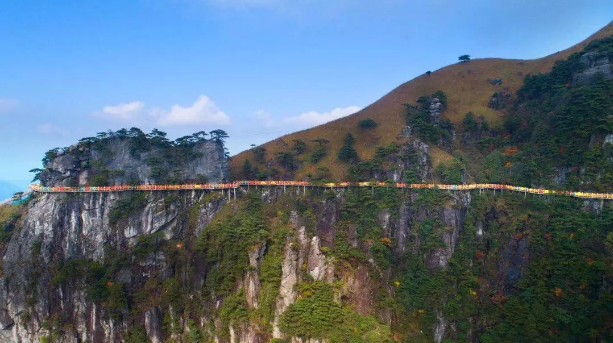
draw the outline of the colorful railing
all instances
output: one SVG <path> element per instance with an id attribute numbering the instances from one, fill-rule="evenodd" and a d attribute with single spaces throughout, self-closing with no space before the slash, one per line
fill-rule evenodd
<path id="1" fill-rule="evenodd" d="M 559 195 L 590 199 L 613 199 L 613 193 L 576 192 L 572 191 L 540 189 L 500 184 L 470 184 L 462 185 L 428 184 L 391 183 L 383 182 L 360 182 L 316 183 L 304 181 L 240 181 L 231 183 L 188 184 L 174 185 L 133 185 L 111 186 L 90 186 L 70 187 L 64 186 L 50 187 L 46 187 L 36 184 L 29 186 L 33 191 L 47 193 L 76 193 L 134 191 L 157 191 L 180 190 L 212 190 L 235 189 L 240 187 L 257 186 L 323 187 L 328 188 L 369 187 L 380 187 L 410 189 L 437 189 L 453 191 L 480 190 L 486 190 L 486 189 L 546 195 Z"/>

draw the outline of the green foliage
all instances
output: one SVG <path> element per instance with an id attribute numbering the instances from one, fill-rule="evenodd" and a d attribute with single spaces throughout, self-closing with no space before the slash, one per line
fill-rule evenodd
<path id="1" fill-rule="evenodd" d="M 291 336 L 320 339 L 327 337 L 329 333 L 340 325 L 342 321 L 342 309 L 340 305 L 334 301 L 334 296 L 332 287 L 327 284 L 318 282 L 310 284 L 301 284 L 299 289 L 301 297 L 293 304 L 288 307 L 281 317 L 280 323 L 280 327 L 283 332 Z"/>
<path id="2" fill-rule="evenodd" d="M 443 107 L 442 109 L 444 110 L 447 108 L 447 104 L 448 100 L 447 96 L 442 90 L 438 90 L 432 94 L 432 97 L 435 98 L 439 99 L 439 100 Z"/>
<path id="3" fill-rule="evenodd" d="M 245 161 L 242 168 L 243 177 L 247 180 L 250 180 L 258 173 L 254 173 L 254 171 L 250 162 L 248 159 L 245 159 Z"/>
<path id="4" fill-rule="evenodd" d="M 339 151 L 338 155 L 338 159 L 345 162 L 353 162 L 358 160 L 358 156 L 357 151 L 353 148 L 354 140 L 353 136 L 349 133 L 346 134 L 346 135 L 344 144 Z"/>
<path id="5" fill-rule="evenodd" d="M 294 157 L 294 154 L 291 152 L 280 152 L 276 154 L 275 159 L 278 164 L 282 167 L 288 170 L 294 170 L 298 168 L 298 166 L 297 162 Z"/>
<path id="6" fill-rule="evenodd" d="M 127 309 L 127 299 L 125 293 L 123 289 L 123 284 L 117 283 L 108 287 L 109 289 L 108 297 L 106 302 L 106 306 L 109 310 L 110 314 L 112 318 L 116 319 L 120 318 L 124 309 Z"/>
<path id="7" fill-rule="evenodd" d="M 123 341 L 125 343 L 148 343 L 150 342 L 144 327 L 136 325 L 132 325 L 127 333 L 127 334 Z"/>
<path id="8" fill-rule="evenodd" d="M 467 112 L 463 121 L 464 129 L 467 131 L 475 132 L 479 130 L 479 125 L 478 121 L 474 118 L 474 116 L 472 112 Z"/>
<path id="9" fill-rule="evenodd" d="M 458 60 L 461 62 L 467 62 L 471 60 L 470 55 L 464 54 L 466 55 L 462 55 L 458 57 Z"/>
<path id="10" fill-rule="evenodd" d="M 435 172 L 442 182 L 448 184 L 463 184 L 463 175 L 465 171 L 465 168 L 463 164 L 460 160 L 454 158 L 447 164 L 440 164 L 436 167 Z"/>
<path id="11" fill-rule="evenodd" d="M 251 149 L 251 150 L 253 154 L 254 160 L 258 163 L 262 164 L 266 163 L 266 149 L 263 147 L 258 147 Z"/>
<path id="12" fill-rule="evenodd" d="M 525 79 L 524 84 L 517 93 L 519 101 L 505 119 L 503 127 L 506 134 L 500 139 L 484 139 L 476 144 L 482 150 L 488 150 L 518 148 L 519 154 L 505 154 L 505 164 L 508 164 L 506 179 L 515 184 L 530 186 L 536 185 L 549 187 L 556 186 L 552 179 L 562 171 L 567 183 L 565 187 L 588 189 L 606 189 L 613 186 L 608 176 L 602 180 L 594 175 L 605 175 L 610 167 L 610 160 L 602 143 L 603 136 L 613 131 L 613 120 L 609 112 L 613 105 L 613 80 L 606 80 L 600 75 L 596 75 L 586 82 L 580 82 L 573 77 L 586 68 L 581 59 L 584 54 L 589 52 L 599 56 L 613 56 L 612 36 L 595 42 L 581 52 L 573 54 L 564 61 L 557 61 L 549 74 L 528 75 Z M 578 171 L 591 163 L 591 172 L 587 174 Z"/>
<path id="13" fill-rule="evenodd" d="M 505 167 L 505 161 L 504 157 L 500 151 L 494 151 L 488 155 L 485 159 L 483 175 L 484 181 L 495 183 L 503 183 L 506 181 L 508 172 Z"/>
<path id="14" fill-rule="evenodd" d="M 358 127 L 361 129 L 372 129 L 376 127 L 377 125 L 377 123 L 373 120 L 371 118 L 367 118 L 358 122 Z"/>
<path id="15" fill-rule="evenodd" d="M 227 327 L 231 324 L 236 325 L 248 321 L 249 317 L 249 312 L 247 306 L 245 295 L 242 289 L 238 292 L 230 295 L 225 298 L 221 307 L 219 311 L 219 315 L 221 320 L 225 327 Z"/>
<path id="16" fill-rule="evenodd" d="M 121 221 L 126 219 L 133 214 L 140 210 L 146 205 L 147 201 L 146 194 L 142 192 L 132 192 L 127 199 L 119 200 L 109 213 L 109 223 L 112 225 L 116 225 Z"/>
<path id="17" fill-rule="evenodd" d="M 332 343 L 343 342 L 391 342 L 391 332 L 389 327 L 379 323 L 376 319 L 359 315 L 349 308 L 345 307 L 334 301 L 334 291 L 331 285 L 320 282 L 304 283 L 299 285 L 299 299 L 286 310 L 281 317 L 279 325 L 281 330 L 288 335 L 302 338 L 327 339 Z"/>
<path id="18" fill-rule="evenodd" d="M 137 241 L 134 247 L 132 253 L 135 258 L 140 261 L 158 250 L 163 239 L 163 236 L 161 232 L 155 232 L 157 233 L 146 235 L 148 234 L 138 236 Z"/>
<path id="19" fill-rule="evenodd" d="M 254 192 L 248 194 L 242 210 L 233 215 L 227 216 L 217 222 L 207 225 L 196 241 L 195 247 L 196 253 L 203 254 L 212 269 L 207 273 L 203 290 L 204 294 L 227 295 L 232 294 L 236 280 L 242 277 L 249 264 L 247 251 L 257 248 L 266 242 L 269 233 L 262 210 L 263 206 L 262 201 L 258 194 Z"/>
<path id="20" fill-rule="evenodd" d="M 151 133 L 147 134 L 134 126 L 131 130 L 121 129 L 115 132 L 110 131 L 98 133 L 96 137 L 87 137 L 79 140 L 78 149 L 72 150 L 69 153 L 78 157 L 82 157 L 87 149 L 97 152 L 101 160 L 94 160 L 88 163 L 87 158 L 81 158 L 84 162 L 81 168 L 90 170 L 88 182 L 90 186 L 107 186 L 111 184 L 112 176 L 123 175 L 123 171 L 117 170 L 110 170 L 105 166 L 113 157 L 113 142 L 120 141 L 126 142 L 130 155 L 134 158 L 140 159 L 143 153 L 150 153 L 146 163 L 151 169 L 151 176 L 156 182 L 173 184 L 184 181 L 195 181 L 193 180 L 185 180 L 175 171 L 183 164 L 196 158 L 200 158 L 203 154 L 193 149 L 196 144 L 212 141 L 219 145 L 223 148 L 224 142 L 228 135 L 222 130 L 212 130 L 210 140 L 206 139 L 207 133 L 202 131 L 170 141 L 166 137 L 166 133 L 154 128 Z M 63 154 L 67 153 L 67 148 L 56 148 L 47 152 L 42 161 L 44 167 L 54 159 Z M 44 169 L 31 169 L 35 174 L 35 180 L 39 179 Z"/>
<path id="21" fill-rule="evenodd" d="M 296 155 L 300 155 L 305 152 L 307 148 L 307 144 L 303 141 L 299 139 L 295 139 L 297 140 L 293 140 L 293 144 L 292 149 L 295 154 Z"/>
<path id="22" fill-rule="evenodd" d="M 327 179 L 330 175 L 330 170 L 328 167 L 322 166 L 317 166 L 313 175 L 311 179 L 315 181 L 318 181 Z"/>
<path id="23" fill-rule="evenodd" d="M 312 154 L 311 157 L 311 161 L 313 164 L 317 164 L 320 161 L 328 154 L 328 150 L 326 148 L 322 146 L 318 146 Z"/>
<path id="24" fill-rule="evenodd" d="M 447 144 L 451 144 L 451 131 L 454 129 L 452 123 L 447 119 L 441 119 L 440 123 L 436 124 L 431 118 L 430 109 L 431 100 L 434 98 L 438 98 L 442 105 L 442 110 L 445 110 L 447 106 L 447 97 L 445 93 L 441 91 L 437 91 L 430 96 L 423 96 L 418 99 L 418 103 L 416 106 L 405 104 L 407 111 L 407 125 L 411 126 L 412 130 L 423 139 L 428 142 L 432 142 L 438 144 L 439 139 L 443 139 Z"/>
<path id="25" fill-rule="evenodd" d="M 19 211 L 23 205 L 0 205 L 0 243 L 5 243 L 9 241 L 16 227 L 17 222 L 21 215 Z"/>

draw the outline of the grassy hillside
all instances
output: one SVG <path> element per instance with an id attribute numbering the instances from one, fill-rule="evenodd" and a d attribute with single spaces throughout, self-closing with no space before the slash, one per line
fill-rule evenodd
<path id="1" fill-rule="evenodd" d="M 504 110 L 495 110 L 487 106 L 493 93 L 502 91 L 506 86 L 514 99 L 516 91 L 522 86 L 525 75 L 549 72 L 556 61 L 565 59 L 574 52 L 580 51 L 591 41 L 613 35 L 613 22 L 582 42 L 570 48 L 539 59 L 531 60 L 497 59 L 493 58 L 472 60 L 466 63 L 457 63 L 418 77 L 401 85 L 374 103 L 355 114 L 317 127 L 283 136 L 277 139 L 262 145 L 266 150 L 266 161 L 272 160 L 277 153 L 290 151 L 294 140 L 302 140 L 308 144 L 305 153 L 298 157 L 301 168 L 295 172 L 295 179 L 303 179 L 316 168 L 309 160 L 310 154 L 316 149 L 318 144 L 311 141 L 322 137 L 330 142 L 326 144 L 329 154 L 318 163 L 330 169 L 330 178 L 339 180 L 347 177 L 347 164 L 337 160 L 337 153 L 343 144 L 346 133 L 352 133 L 355 138 L 355 147 L 361 159 L 371 159 L 374 155 L 377 147 L 385 146 L 393 142 L 401 143 L 403 139 L 398 138 L 402 127 L 406 125 L 406 109 L 404 104 L 414 104 L 419 97 L 441 90 L 448 96 L 448 106 L 442 115 L 455 124 L 460 123 L 468 111 L 483 117 L 493 126 L 500 124 Z M 252 151 L 244 151 L 233 157 L 231 164 L 233 177 L 239 178 L 243 176 L 241 170 L 246 159 L 261 171 L 268 168 L 263 164 L 256 162 Z M 451 156 L 437 147 L 431 147 L 430 156 L 434 165 L 441 161 L 450 160 Z M 358 122 L 368 118 L 373 119 L 377 124 L 376 128 L 369 130 L 358 129 Z M 502 84 L 496 86 L 487 81 L 492 78 L 502 78 Z M 273 168 L 283 171 L 283 168 L 277 165 Z"/>

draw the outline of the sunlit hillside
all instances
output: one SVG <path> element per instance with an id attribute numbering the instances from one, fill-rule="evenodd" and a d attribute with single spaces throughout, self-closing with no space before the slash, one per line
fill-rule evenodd
<path id="1" fill-rule="evenodd" d="M 317 164 L 329 167 L 333 179 L 345 179 L 348 165 L 337 159 L 337 153 L 342 145 L 346 133 L 352 133 L 355 138 L 355 147 L 361 159 L 371 159 L 377 147 L 387 145 L 392 142 L 401 142 L 399 135 L 406 122 L 406 109 L 404 104 L 414 104 L 420 96 L 429 95 L 438 90 L 445 92 L 448 97 L 448 108 L 442 114 L 455 124 L 459 123 L 468 111 L 486 118 L 488 122 L 494 126 L 500 123 L 502 112 L 488 107 L 488 103 L 493 93 L 506 90 L 514 96 L 517 89 L 521 86 L 526 75 L 549 71 L 555 62 L 583 49 L 590 41 L 613 35 L 613 22 L 599 31 L 575 46 L 539 59 L 529 60 L 499 59 L 493 58 L 477 59 L 464 63 L 458 63 L 444 67 L 429 74 L 425 73 L 399 86 L 374 103 L 353 115 L 316 127 L 284 136 L 262 145 L 266 150 L 266 161 L 271 161 L 278 152 L 290 151 L 293 140 L 301 140 L 307 143 L 307 149 L 300 159 L 301 168 L 295 173 L 295 179 L 303 179 L 315 169 L 307 156 L 318 146 L 313 140 L 323 138 L 330 142 L 327 146 L 330 153 Z M 241 178 L 241 169 L 246 159 L 261 170 L 267 169 L 265 165 L 255 162 L 252 151 L 245 151 L 233 157 L 231 164 L 234 177 Z M 448 154 L 433 146 L 430 153 L 433 163 L 450 158 Z M 357 127 L 358 122 L 368 118 L 373 119 L 377 124 L 376 128 L 371 130 L 362 130 Z M 487 80 L 497 78 L 502 80 L 501 85 L 494 85 Z"/>

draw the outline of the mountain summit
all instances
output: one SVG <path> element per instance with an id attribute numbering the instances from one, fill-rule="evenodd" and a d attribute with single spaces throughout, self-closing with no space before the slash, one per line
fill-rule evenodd
<path id="1" fill-rule="evenodd" d="M 460 62 L 431 72 L 427 72 L 399 86 L 372 104 L 352 115 L 309 129 L 289 134 L 234 156 L 231 163 L 234 178 L 259 175 L 263 179 L 272 176 L 290 179 L 316 179 L 321 177 L 336 181 L 348 179 L 351 164 L 338 159 L 338 153 L 344 145 L 347 133 L 354 137 L 354 147 L 357 153 L 357 161 L 368 161 L 376 157 L 378 149 L 393 144 L 401 145 L 410 140 L 405 128 L 407 124 L 407 105 L 415 105 L 421 97 L 431 95 L 440 90 L 447 96 L 446 108 L 440 115 L 440 119 L 448 119 L 455 127 L 455 136 L 448 147 L 429 144 L 428 156 L 434 167 L 442 162 L 448 162 L 454 157 L 464 154 L 466 149 L 462 145 L 461 124 L 469 112 L 475 117 L 487 121 L 491 128 L 504 130 L 502 126 L 512 107 L 518 99 L 517 94 L 527 76 L 550 72 L 557 61 L 565 60 L 573 54 L 581 52 L 590 42 L 613 36 L 612 22 L 587 39 L 565 50 L 535 60 L 524 60 L 488 58 Z M 255 172 L 245 176 L 244 164 L 247 159 Z M 373 121 L 376 125 L 371 128 L 361 127 L 365 121 Z"/>

